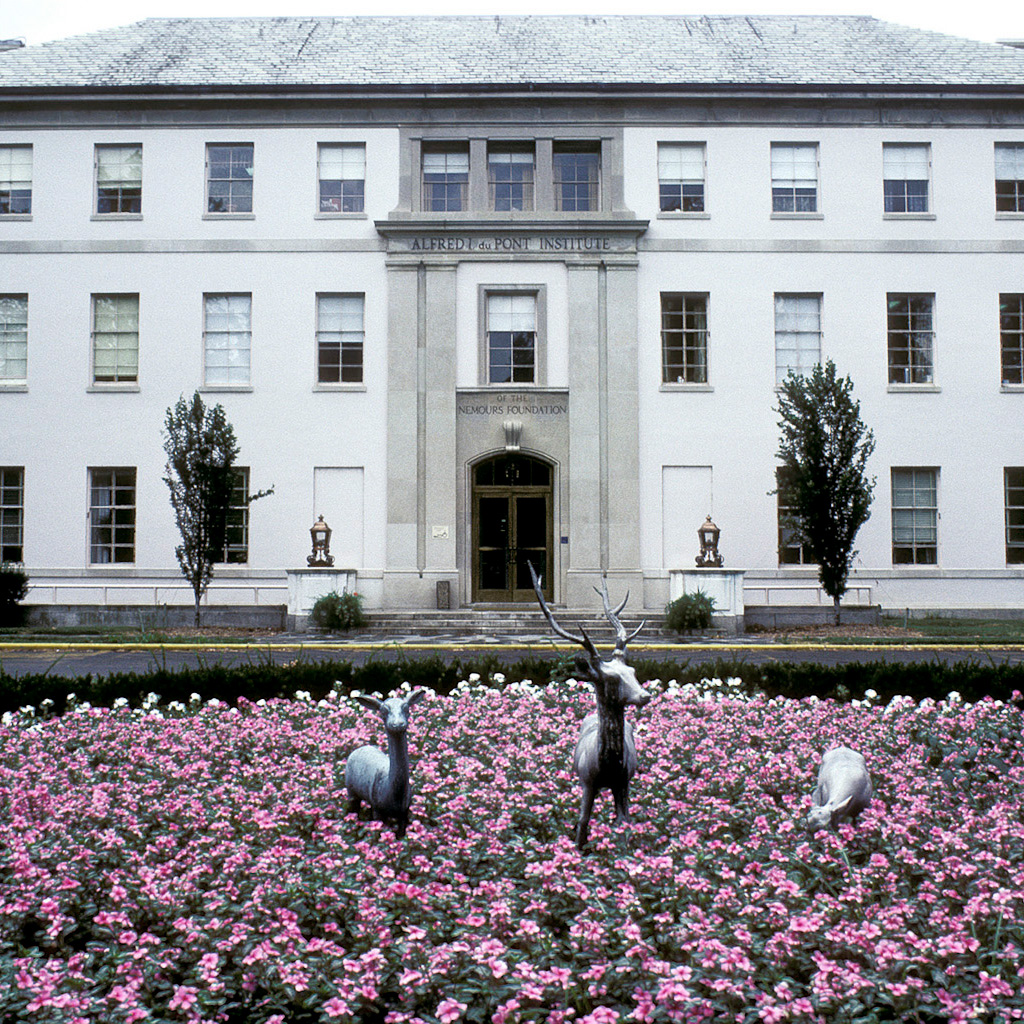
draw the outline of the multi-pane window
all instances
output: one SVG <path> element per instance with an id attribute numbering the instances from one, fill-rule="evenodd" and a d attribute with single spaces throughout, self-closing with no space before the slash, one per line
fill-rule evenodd
<path id="1" fill-rule="evenodd" d="M 225 524 L 224 547 L 218 558 L 218 562 L 239 564 L 248 562 L 249 530 L 249 467 L 235 467 L 231 493 L 229 499 Z"/>
<path id="2" fill-rule="evenodd" d="M 1009 212 L 1024 213 L 1024 143 L 995 143 L 995 176 L 996 208 L 997 212 Z"/>
<path id="3" fill-rule="evenodd" d="M 23 562 L 24 525 L 24 467 L 0 467 L 0 562 Z"/>
<path id="4" fill-rule="evenodd" d="M 1002 384 L 1007 385 L 1024 385 L 1024 294 L 1016 293 L 1001 293 L 999 297 L 999 321 L 1001 352 Z"/>
<path id="5" fill-rule="evenodd" d="M 365 144 L 320 144 L 318 152 L 319 211 L 323 213 L 360 213 L 364 211 L 365 159 Z"/>
<path id="6" fill-rule="evenodd" d="M 792 478 L 792 470 L 784 465 L 776 468 L 777 521 L 778 537 L 778 561 L 780 565 L 803 564 L 812 564 L 814 560 L 807 545 L 802 540 L 797 524 L 793 499 L 790 489 Z"/>
<path id="7" fill-rule="evenodd" d="M 488 382 L 492 384 L 519 383 L 535 383 L 537 370 L 537 297 L 535 293 L 518 292 L 514 293 L 488 293 L 486 299 L 486 326 L 488 369 Z"/>
<path id="8" fill-rule="evenodd" d="M 24 384 L 27 379 L 27 344 L 28 296 L 24 294 L 0 295 L 0 384 Z"/>
<path id="9" fill-rule="evenodd" d="M 209 213 L 251 213 L 253 209 L 254 144 L 208 144 L 207 149 L 207 209 Z"/>
<path id="10" fill-rule="evenodd" d="M 771 143 L 772 211 L 778 213 L 816 213 L 818 208 L 818 148 L 816 144 L 793 144 Z"/>
<path id="11" fill-rule="evenodd" d="M 820 360 L 821 350 L 821 295 L 775 294 L 775 325 L 776 381 L 780 385 L 791 371 L 799 375 L 809 374 Z"/>
<path id="12" fill-rule="evenodd" d="M 1005 543 L 1007 564 L 1024 564 L 1024 467 L 1009 467 L 1004 469 L 1005 521 Z"/>
<path id="13" fill-rule="evenodd" d="M 491 208 L 496 211 L 511 211 L 532 210 L 534 206 L 534 154 L 532 149 L 518 148 L 492 148 L 488 153 L 488 173 Z"/>
<path id="14" fill-rule="evenodd" d="M 204 327 L 205 381 L 206 385 L 248 385 L 250 381 L 251 327 L 251 294 L 205 294 L 204 299 Z"/>
<path id="15" fill-rule="evenodd" d="M 90 468 L 90 507 L 89 512 L 90 534 L 90 564 L 131 563 L 135 561 L 136 491 L 136 468 Z"/>
<path id="16" fill-rule="evenodd" d="M 0 146 L 0 215 L 31 215 L 32 183 L 32 145 L 22 146 Z"/>
<path id="17" fill-rule="evenodd" d="M 661 293 L 662 383 L 693 383 L 706 384 L 708 379 L 708 363 L 707 294 Z"/>
<path id="18" fill-rule="evenodd" d="M 97 145 L 96 150 L 96 214 L 141 214 L 142 180 L 142 145 Z"/>
<path id="19" fill-rule="evenodd" d="M 883 144 L 884 212 L 889 213 L 927 213 L 929 208 L 930 150 L 929 144 Z"/>
<path id="20" fill-rule="evenodd" d="M 937 524 L 938 520 L 937 491 L 938 470 L 929 468 L 893 468 L 892 473 L 892 556 L 894 564 L 935 564 L 937 560 Z"/>
<path id="21" fill-rule="evenodd" d="M 363 382 L 364 298 L 363 294 L 317 294 L 317 379 L 320 384 L 359 383 Z"/>
<path id="22" fill-rule="evenodd" d="M 596 145 L 557 145 L 553 152 L 553 178 L 556 210 L 579 212 L 600 210 L 600 149 Z"/>
<path id="23" fill-rule="evenodd" d="M 705 208 L 705 145 L 701 143 L 658 143 L 659 209 L 664 212 L 703 212 Z"/>
<path id="24" fill-rule="evenodd" d="M 450 212 L 466 210 L 468 205 L 469 153 L 466 147 L 447 149 L 425 149 L 422 154 L 422 210 L 435 212 Z"/>
<path id="25" fill-rule="evenodd" d="M 931 384 L 934 378 L 933 346 L 934 338 L 933 326 L 934 294 L 897 294 L 889 293 L 887 297 L 888 309 L 888 379 L 890 384 Z"/>
<path id="26" fill-rule="evenodd" d="M 138 378 L 139 346 L 139 296 L 135 294 L 114 294 L 110 295 L 92 295 L 92 313 L 93 381 L 99 383 L 136 382 Z"/>

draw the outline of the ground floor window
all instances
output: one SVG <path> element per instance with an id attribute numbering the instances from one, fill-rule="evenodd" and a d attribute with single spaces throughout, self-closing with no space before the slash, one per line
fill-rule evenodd
<path id="1" fill-rule="evenodd" d="M 802 542 L 794 517 L 795 508 L 790 502 L 789 485 L 792 478 L 792 470 L 788 467 L 782 466 L 776 468 L 776 481 L 778 537 L 778 561 L 780 565 L 814 564 L 814 560 L 807 545 Z"/>
<path id="2" fill-rule="evenodd" d="M 89 560 L 91 564 L 130 563 L 135 561 L 136 491 L 136 469 L 132 467 L 115 468 L 93 468 L 89 470 L 90 482 L 90 549 Z"/>
<path id="3" fill-rule="evenodd" d="M 224 550 L 218 561 L 231 564 L 243 564 L 248 562 L 249 530 L 249 480 L 250 472 L 248 467 L 235 467 L 233 484 L 227 513 Z"/>
<path id="4" fill-rule="evenodd" d="M 1020 467 L 1004 468 L 1005 519 L 1006 564 L 1024 564 L 1024 468 Z"/>
<path id="5" fill-rule="evenodd" d="M 892 473 L 892 554 L 894 564 L 935 564 L 937 560 L 937 523 L 938 519 L 937 492 L 938 470 L 931 468 L 893 468 Z"/>
<path id="6" fill-rule="evenodd" d="M 24 467 L 0 467 L 0 562 L 23 562 L 24 525 Z"/>

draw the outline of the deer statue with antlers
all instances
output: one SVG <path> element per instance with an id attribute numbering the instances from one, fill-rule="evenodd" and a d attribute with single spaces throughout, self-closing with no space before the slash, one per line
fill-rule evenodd
<path id="1" fill-rule="evenodd" d="M 625 720 L 624 713 L 626 705 L 642 707 L 652 696 L 638 684 L 635 670 L 626 663 L 626 646 L 643 628 L 644 622 L 629 635 L 618 617 L 628 601 L 628 592 L 618 608 L 612 609 L 605 580 L 599 593 L 602 597 L 605 615 L 615 630 L 617 640 L 610 659 L 602 659 L 581 624 L 581 637 L 574 636 L 558 625 L 545 601 L 540 582 L 532 564 L 528 563 L 535 592 L 544 615 L 556 635 L 583 647 L 587 657 L 576 658 L 577 670 L 594 685 L 598 711 L 587 716 L 582 723 L 574 754 L 573 765 L 582 787 L 582 804 L 576 831 L 576 844 L 580 850 L 586 845 L 595 796 L 603 789 L 610 789 L 614 800 L 616 824 L 629 820 L 629 786 L 637 766 L 636 752 L 632 724 Z"/>

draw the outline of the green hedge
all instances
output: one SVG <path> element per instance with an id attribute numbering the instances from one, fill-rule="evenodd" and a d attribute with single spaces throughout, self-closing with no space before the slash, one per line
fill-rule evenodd
<path id="1" fill-rule="evenodd" d="M 231 667 L 218 666 L 97 676 L 63 677 L 45 673 L 12 677 L 0 668 L 0 713 L 52 700 L 54 714 L 63 713 L 68 692 L 96 706 L 108 706 L 121 697 L 137 708 L 151 691 L 159 694 L 162 702 L 188 701 L 192 693 L 233 704 L 240 695 L 252 700 L 292 697 L 297 690 L 308 691 L 315 700 L 323 698 L 339 680 L 344 690 L 388 692 L 406 681 L 446 694 L 473 672 L 487 679 L 500 672 L 510 682 L 528 678 L 538 685 L 574 674 L 573 656 L 531 656 L 505 664 L 496 653 L 447 661 L 439 656 L 376 658 L 357 668 L 347 661 L 303 660 L 280 666 L 269 662 Z M 947 664 L 936 662 L 897 663 L 878 661 L 829 667 L 803 663 L 773 662 L 756 666 L 740 660 L 720 660 L 710 663 L 675 662 L 641 657 L 632 661 L 640 681 L 676 679 L 681 685 L 712 677 L 742 679 L 743 691 L 799 699 L 813 696 L 843 700 L 862 698 L 866 690 L 874 690 L 883 704 L 898 694 L 918 699 L 941 699 L 954 690 L 967 702 L 986 696 L 1003 700 L 1018 699 L 1024 688 L 1024 665 L 995 665 L 969 661 Z"/>

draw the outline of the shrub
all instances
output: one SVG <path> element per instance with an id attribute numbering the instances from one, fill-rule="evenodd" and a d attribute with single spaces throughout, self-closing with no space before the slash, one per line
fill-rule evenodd
<path id="1" fill-rule="evenodd" d="M 310 615 L 318 627 L 333 631 L 343 631 L 364 626 L 366 621 L 362 608 L 362 598 L 360 594 L 333 591 L 317 599 Z"/>
<path id="2" fill-rule="evenodd" d="M 695 593 L 683 595 L 666 606 L 665 629 L 679 633 L 706 629 L 711 626 L 715 604 L 714 599 L 699 589 Z"/>
<path id="3" fill-rule="evenodd" d="M 28 575 L 21 567 L 11 563 L 0 563 L 0 626 L 20 625 L 24 619 L 24 609 L 18 605 L 26 596 L 28 589 Z"/>

